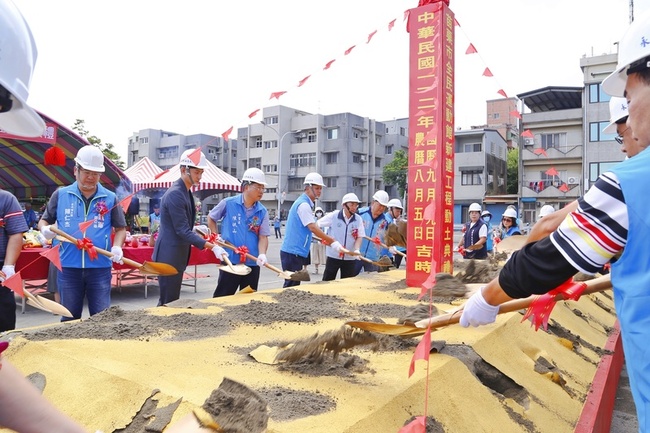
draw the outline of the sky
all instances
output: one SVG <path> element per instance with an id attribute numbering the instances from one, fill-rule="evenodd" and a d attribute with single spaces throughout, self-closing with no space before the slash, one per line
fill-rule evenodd
<path id="1" fill-rule="evenodd" d="M 330 0 L 326 1 L 288 0 L 209 1 L 205 0 L 116 0 L 105 2 L 82 0 L 14 0 L 32 29 L 39 52 L 28 101 L 31 106 L 70 128 L 77 119 L 83 119 L 87 130 L 105 143 L 112 143 L 126 163 L 128 137 L 142 129 L 160 129 L 186 135 L 201 133 L 219 136 L 233 125 L 235 130 L 262 119 L 260 114 L 251 120 L 247 115 L 256 109 L 280 104 L 311 113 L 331 114 L 349 112 L 380 121 L 408 117 L 408 35 L 405 30 L 404 11 L 417 6 L 417 0 Z M 629 24 L 629 0 L 451 0 L 450 7 L 461 27 L 456 27 L 455 126 L 465 128 L 486 123 L 486 100 L 498 99 L 501 88 L 510 96 L 548 86 L 582 86 L 582 74 L 579 64 L 581 57 L 616 52 L 616 44 Z M 650 9 L 650 0 L 634 0 L 634 17 Z M 269 100 L 272 92 L 287 91 L 279 100 Z M 471 42 L 478 51 L 475 55 L 464 54 Z M 309 74 L 310 78 L 300 88 L 297 83 Z M 327 71 L 322 69 L 329 60 L 336 60 Z M 482 76 L 487 66 L 494 77 Z M 396 19 L 393 29 L 388 32 L 388 23 Z M 367 44 L 370 33 L 378 31 Z M 355 44 L 349 55 L 343 53 Z"/>

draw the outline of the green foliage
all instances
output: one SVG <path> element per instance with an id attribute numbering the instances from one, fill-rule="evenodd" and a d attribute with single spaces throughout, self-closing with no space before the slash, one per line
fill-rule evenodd
<path id="1" fill-rule="evenodd" d="M 85 120 L 81 119 L 76 119 L 72 128 L 81 136 L 86 138 L 90 144 L 98 147 L 106 157 L 113 161 L 122 170 L 126 169 L 125 163 L 121 160 L 121 156 L 114 151 L 114 145 L 110 143 L 102 143 L 101 139 L 94 135 L 89 135 L 89 131 L 85 127 Z"/>
<path id="2" fill-rule="evenodd" d="M 389 163 L 384 166 L 383 173 L 383 180 L 386 185 L 396 185 L 399 193 L 399 197 L 403 197 L 406 190 L 407 183 L 408 155 L 404 150 L 397 150 L 394 154 L 394 159 Z"/>
<path id="3" fill-rule="evenodd" d="M 507 156 L 507 194 L 519 194 L 518 181 L 519 154 L 519 149 L 515 148 L 508 151 Z"/>

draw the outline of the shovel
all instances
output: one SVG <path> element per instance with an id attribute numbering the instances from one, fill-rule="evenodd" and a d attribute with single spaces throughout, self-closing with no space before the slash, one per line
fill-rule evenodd
<path id="1" fill-rule="evenodd" d="M 367 236 L 364 236 L 364 238 L 373 243 L 376 243 L 375 240 Z M 384 243 L 381 243 L 380 241 L 379 245 L 387 249 L 390 247 Z M 400 251 L 396 251 L 397 254 L 403 256 L 401 257 L 406 257 L 406 254 Z"/>
<path id="2" fill-rule="evenodd" d="M 392 265 L 391 260 L 386 256 L 382 256 L 378 261 L 374 261 L 365 257 L 360 254 L 354 252 L 345 248 L 341 248 L 340 252 L 349 255 L 357 257 L 361 260 L 372 264 L 376 266 L 387 267 Z M 314 236 L 313 240 L 320 243 L 323 241 L 319 238 Z"/>
<path id="3" fill-rule="evenodd" d="M 169 276 L 178 274 L 178 271 L 172 266 L 166 263 L 154 262 L 145 262 L 141 264 L 132 260 L 127 258 L 122 258 L 123 263 L 138 269 L 143 274 L 161 276 Z M 56 228 L 51 226 L 50 230 L 70 242 L 76 244 L 78 239 Z M 98 247 L 94 247 L 98 253 L 108 257 L 113 257 L 112 253 Z"/>
<path id="4" fill-rule="evenodd" d="M 245 265 L 246 264 L 241 264 L 233 265 L 231 261 L 228 256 L 225 252 L 222 256 L 222 260 L 228 265 L 226 266 L 220 266 L 219 269 L 236 275 L 243 275 L 241 276 L 247 275 L 251 272 L 251 268 Z"/>
<path id="5" fill-rule="evenodd" d="M 511 253 L 515 251 L 519 250 L 528 243 L 528 235 L 514 235 L 507 238 L 494 245 L 494 250 L 500 253 L 507 252 Z"/>
<path id="6" fill-rule="evenodd" d="M 310 277 L 308 273 L 304 270 L 296 271 L 294 272 L 284 271 L 266 262 L 263 266 L 277 273 L 278 277 L 288 280 L 297 281 L 310 281 Z M 217 241 L 218 244 L 226 248 L 236 251 L 236 247 L 226 242 Z M 257 257 L 254 256 L 248 253 L 245 254 L 249 259 L 257 261 Z"/>
<path id="7" fill-rule="evenodd" d="M 417 322 L 413 325 L 405 325 L 385 324 L 372 322 L 352 321 L 345 324 L 361 329 L 388 335 L 409 336 L 413 336 L 424 335 L 428 326 L 433 329 L 451 325 L 459 322 L 462 312 L 462 308 L 451 313 L 429 318 Z M 587 286 L 582 295 L 584 295 L 612 289 L 610 274 L 584 282 Z M 527 308 L 537 298 L 537 294 L 529 297 L 506 302 L 500 305 L 498 314 L 516 311 Z M 554 297 L 557 302 L 564 300 L 563 294 L 558 294 Z"/>

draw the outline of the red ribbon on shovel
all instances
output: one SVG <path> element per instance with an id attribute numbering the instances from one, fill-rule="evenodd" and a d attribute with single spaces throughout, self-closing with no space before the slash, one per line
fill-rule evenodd
<path id="1" fill-rule="evenodd" d="M 555 296 L 561 293 L 565 300 L 572 300 L 577 301 L 588 286 L 583 282 L 577 282 L 570 278 L 569 280 L 545 294 L 536 297 L 531 303 L 523 317 L 522 322 L 529 318 L 534 326 L 536 331 L 541 325 L 545 331 L 547 329 L 548 321 L 551 313 L 556 303 Z"/>
<path id="2" fill-rule="evenodd" d="M 237 247 L 234 251 L 235 253 L 240 255 L 240 263 L 245 263 L 247 258 L 247 256 L 246 256 L 249 252 L 249 250 L 247 246 L 239 246 L 241 247 Z"/>
<path id="3" fill-rule="evenodd" d="M 77 248 L 81 250 L 86 250 L 88 253 L 90 260 L 94 260 L 98 258 L 98 254 L 91 240 L 87 238 L 83 237 L 85 238 L 79 239 L 77 241 Z"/>

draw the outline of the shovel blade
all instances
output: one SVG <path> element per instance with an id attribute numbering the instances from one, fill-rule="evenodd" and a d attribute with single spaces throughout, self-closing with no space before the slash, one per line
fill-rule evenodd
<path id="1" fill-rule="evenodd" d="M 149 262 L 145 261 L 138 269 L 143 274 L 149 275 L 164 276 L 170 276 L 178 274 L 178 271 L 172 266 L 166 263 L 156 262 Z"/>
<path id="2" fill-rule="evenodd" d="M 243 275 L 241 276 L 247 275 L 251 272 L 251 268 L 245 265 L 237 264 L 239 265 L 225 265 L 219 266 L 219 270 L 237 275 Z"/>

